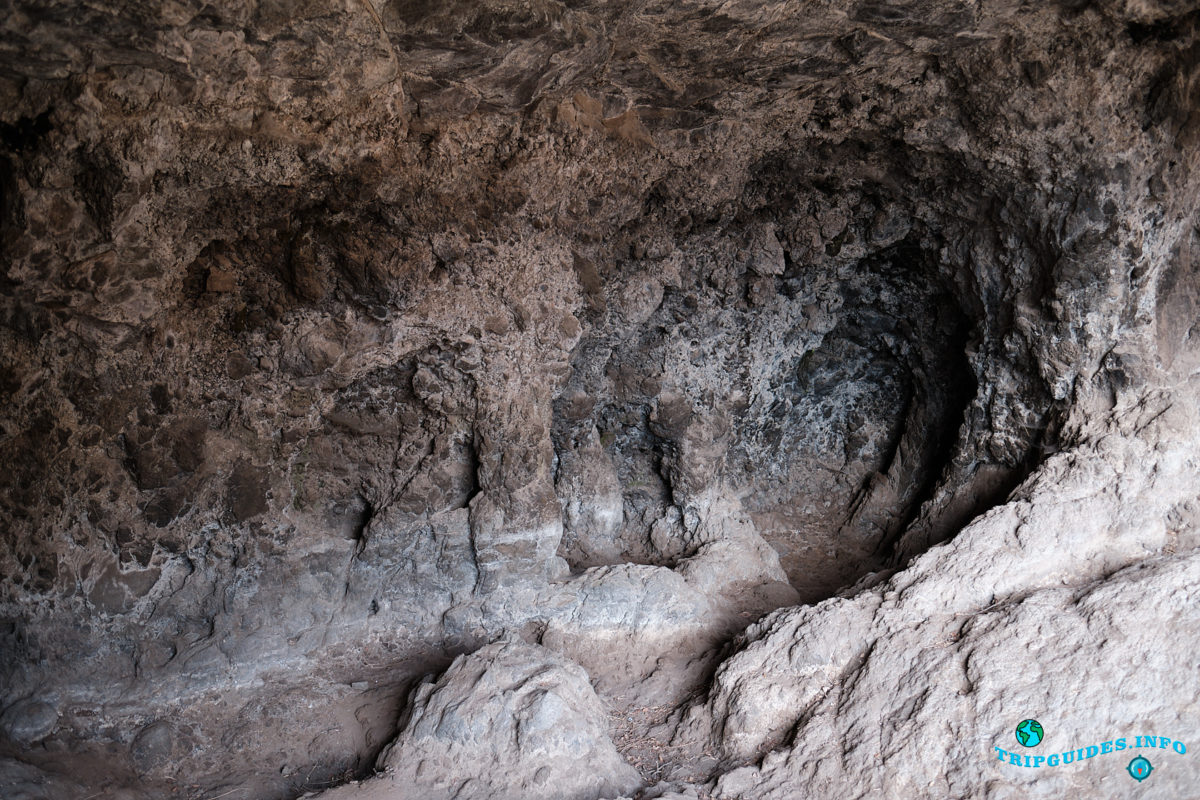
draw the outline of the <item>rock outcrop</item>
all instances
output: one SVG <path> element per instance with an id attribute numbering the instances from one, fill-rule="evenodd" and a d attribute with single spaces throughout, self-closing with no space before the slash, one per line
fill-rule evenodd
<path id="1" fill-rule="evenodd" d="M 517 641 L 495 643 L 456 660 L 436 682 L 424 683 L 414 692 L 403 731 L 380 755 L 379 766 L 384 775 L 358 787 L 334 790 L 320 796 L 325 800 L 348 798 L 490 799 L 523 798 L 582 800 L 617 796 L 639 788 L 640 779 L 635 770 L 622 760 L 607 734 L 608 715 L 581 668 L 542 648 Z"/>
<path id="2" fill-rule="evenodd" d="M 995 748 L 1036 756 L 1010 732 L 1025 717 L 1042 721 L 1047 755 L 1130 735 L 1155 737 L 1154 773 L 1137 791 L 1176 798 L 1198 783 L 1192 755 L 1157 743 L 1200 740 L 1195 694 L 1197 497 L 1200 277 L 1200 10 L 1184 0 L 822 0 L 694 2 L 279 0 L 13 0 L 0 17 L 0 566 L 0 795 L 31 798 L 292 798 L 345 785 L 338 797 L 421 786 L 453 796 L 641 793 L 641 797 L 940 796 L 1119 796 L 1134 784 L 1114 753 L 1036 769 L 999 760 Z M 519 696 L 563 738 L 524 739 Z M 428 733 L 461 702 L 475 739 Z M 568 739 L 590 748 L 591 772 L 561 763 Z"/>

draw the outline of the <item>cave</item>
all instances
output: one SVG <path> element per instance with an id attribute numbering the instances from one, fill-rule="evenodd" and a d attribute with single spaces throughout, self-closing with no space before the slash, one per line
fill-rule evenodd
<path id="1" fill-rule="evenodd" d="M 1196 643 L 1200 641 L 1200 345 L 1200 11 L 1183 0 L 815 0 L 730 2 L 171 0 L 14 0 L 0 26 L 0 541 L 0 796 L 14 800 L 517 800 L 783 800 L 796 797 L 1191 797 L 1199 784 Z"/>

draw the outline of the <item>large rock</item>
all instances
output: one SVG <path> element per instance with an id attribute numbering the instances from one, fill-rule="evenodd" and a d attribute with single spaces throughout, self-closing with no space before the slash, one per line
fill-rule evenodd
<path id="1" fill-rule="evenodd" d="M 891 580 L 851 598 L 779 612 L 749 629 L 743 650 L 720 666 L 707 702 L 693 708 L 679 735 L 709 737 L 729 757 L 758 763 L 726 773 L 715 782 L 714 795 L 721 798 L 786 798 L 801 785 L 818 796 L 1129 797 L 1135 786 L 1124 770 L 1133 756 L 1147 756 L 1154 766 L 1153 780 L 1137 788 L 1139 796 L 1186 797 L 1200 778 L 1200 764 L 1190 751 L 1198 724 L 1191 644 L 1200 633 L 1200 620 L 1187 601 L 1200 586 L 1200 530 L 1195 526 L 1193 493 L 1200 471 L 1191 453 L 1197 445 L 1196 408 L 1146 397 L 1116 409 L 1107 423 L 1090 426 L 1092 442 L 1050 460 L 1010 503 L 977 520 L 951 543 L 932 550 Z M 1047 732 L 1043 744 L 1029 748 L 1016 740 L 1013 729 L 1024 719 L 1036 718 Z M 1140 748 L 1136 737 L 1154 736 L 1154 743 Z"/>
<path id="2" fill-rule="evenodd" d="M 420 685 L 413 694 L 405 727 L 380 756 L 378 766 L 385 774 L 363 784 L 322 794 L 323 800 L 583 800 L 614 797 L 633 792 L 642 783 L 636 771 L 619 756 L 607 734 L 608 712 L 580 667 L 540 647 L 502 640 L 456 660 L 436 681 Z"/>

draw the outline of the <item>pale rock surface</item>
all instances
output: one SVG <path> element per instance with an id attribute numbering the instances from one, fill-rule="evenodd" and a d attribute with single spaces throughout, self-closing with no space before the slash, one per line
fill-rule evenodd
<path id="1" fill-rule="evenodd" d="M 1200 484 L 1198 423 L 1194 387 L 1179 386 L 1171 397 L 1155 392 L 1129 398 L 1102 423 L 1089 427 L 1072 453 L 1054 456 L 1003 505 L 877 588 L 849 597 L 776 613 L 749 628 L 742 651 L 719 666 L 707 703 L 693 707 L 678 734 L 709 736 L 728 758 L 757 764 L 729 771 L 711 787 L 716 798 L 787 798 L 801 785 L 815 797 L 1131 797 L 1135 787 L 1124 769 L 1133 755 L 1146 755 L 1155 767 L 1153 778 L 1135 790 L 1138 797 L 1189 797 L 1200 782 L 1196 745 L 1200 716 L 1195 639 L 1200 633 L 1200 615 L 1193 601 L 1200 588 L 1200 527 L 1196 523 L 1195 487 Z M 1130 749 L 1141 735 L 1179 739 L 1187 751 L 1132 749 L 1058 767 L 1025 768 L 998 759 L 996 748 L 1044 757 L 1125 737 Z M 1037 749 L 1018 746 L 1012 731 L 1025 718 L 1038 718 L 1048 735 Z"/>
<path id="2" fill-rule="evenodd" d="M 515 641 L 500 641 L 458 659 L 435 681 L 420 685 L 412 695 L 406 726 L 380 756 L 378 767 L 383 774 L 360 785 L 321 793 L 322 800 L 592 800 L 633 792 L 641 782 L 637 772 L 622 760 L 607 735 L 607 709 L 592 689 L 586 671 L 547 650 Z"/>

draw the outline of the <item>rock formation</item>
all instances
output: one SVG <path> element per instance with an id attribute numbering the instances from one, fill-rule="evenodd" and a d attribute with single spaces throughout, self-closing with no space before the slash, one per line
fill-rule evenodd
<path id="1" fill-rule="evenodd" d="M 322 794 L 325 799 L 374 797 L 479 798 L 591 798 L 617 795 L 640 788 L 638 773 L 621 759 L 607 734 L 607 713 L 581 668 L 538 647 L 517 641 L 495 643 L 456 660 L 436 684 L 422 684 L 411 697 L 410 718 L 397 738 L 379 758 L 384 776 L 369 782 L 367 789 L 345 787 Z"/>
<path id="2" fill-rule="evenodd" d="M 1192 601 L 1200 587 L 1200 9 L 1183 0 L 754 0 L 668 2 L 325 0 L 12 0 L 0 17 L 0 746 L 3 798 L 452 798 L 1128 797 L 1188 797 L 1200 783 L 1200 617 Z M 1045 727 L 1043 744 L 1023 746 L 1012 732 L 1027 717 Z M 1124 770 L 1135 754 L 1155 767 L 1140 783 Z"/>

